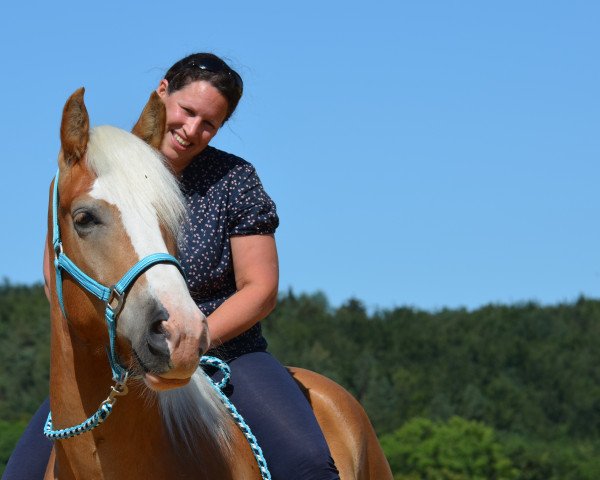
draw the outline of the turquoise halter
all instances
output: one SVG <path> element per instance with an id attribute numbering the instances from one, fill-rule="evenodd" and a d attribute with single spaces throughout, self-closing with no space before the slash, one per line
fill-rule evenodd
<path id="1" fill-rule="evenodd" d="M 91 430 L 103 422 L 110 414 L 118 396 L 126 395 L 128 391 L 126 383 L 130 372 L 119 363 L 115 350 L 116 328 L 116 322 L 123 305 L 125 297 L 129 289 L 139 276 L 154 265 L 161 263 L 169 263 L 174 265 L 184 274 L 181 266 L 178 260 L 170 254 L 162 253 L 150 254 L 139 261 L 112 287 L 105 286 L 93 279 L 79 268 L 63 251 L 58 220 L 58 212 L 59 196 L 58 192 L 59 172 L 58 170 L 54 180 L 52 213 L 53 219 L 53 247 L 55 255 L 56 289 L 59 303 L 63 316 L 67 319 L 62 290 L 62 270 L 66 272 L 82 287 L 105 303 L 105 315 L 109 336 L 108 358 L 115 384 L 106 400 L 103 401 L 97 411 L 82 423 L 64 429 L 54 430 L 50 411 L 44 429 L 44 434 L 49 438 L 54 440 L 72 437 Z"/>
<path id="2" fill-rule="evenodd" d="M 107 287 L 101 284 L 82 271 L 63 251 L 58 221 L 58 194 L 59 172 L 58 170 L 54 180 L 53 195 L 53 246 L 55 254 L 56 288 L 60 307 L 64 317 L 67 318 L 62 293 L 62 269 L 66 272 L 81 286 L 105 303 L 105 318 L 109 334 L 109 343 L 108 356 L 115 383 L 107 399 L 103 401 L 97 411 L 80 424 L 63 429 L 54 430 L 51 413 L 49 413 L 44 429 L 45 436 L 53 440 L 70 438 L 93 429 L 105 421 L 110 414 L 118 396 L 126 395 L 128 391 L 127 386 L 129 371 L 119 363 L 114 347 L 116 335 L 116 320 L 122 308 L 127 291 L 140 275 L 153 266 L 159 263 L 169 263 L 175 265 L 185 277 L 183 270 L 178 260 L 170 254 L 158 253 L 149 255 L 138 261 L 113 287 Z M 221 391 L 230 380 L 230 368 L 226 363 L 214 357 L 203 356 L 200 361 L 200 365 L 210 365 L 220 369 L 225 377 L 217 386 L 207 375 L 209 382 L 234 419 L 249 443 L 253 454 L 258 464 L 261 475 L 264 480 L 271 480 L 271 475 L 261 449 L 251 430 L 230 400 Z"/>
<path id="3" fill-rule="evenodd" d="M 105 315 L 109 336 L 108 356 L 114 380 L 123 383 L 130 372 L 119 363 L 115 350 L 116 328 L 116 320 L 122 308 L 128 290 L 141 274 L 153 266 L 160 263 L 169 263 L 174 265 L 185 275 L 178 260 L 170 254 L 162 253 L 150 254 L 139 261 L 112 287 L 105 286 L 93 279 L 79 268 L 63 251 L 58 220 L 58 208 L 59 198 L 58 194 L 59 172 L 57 172 L 54 182 L 53 195 L 53 246 L 55 254 L 56 288 L 60 307 L 63 314 L 66 318 L 62 289 L 62 270 L 66 272 L 82 287 L 105 303 Z"/>

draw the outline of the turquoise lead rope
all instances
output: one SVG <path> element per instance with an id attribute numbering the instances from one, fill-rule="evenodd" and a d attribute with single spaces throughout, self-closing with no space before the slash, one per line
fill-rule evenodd
<path id="1" fill-rule="evenodd" d="M 92 430 L 105 421 L 112 411 L 118 397 L 128 394 L 127 381 L 130 372 L 121 365 L 115 351 L 116 321 L 123 305 L 124 298 L 132 284 L 147 270 L 158 263 L 169 263 L 175 265 L 185 278 L 185 274 L 178 260 L 170 254 L 160 253 L 151 254 L 139 261 L 112 287 L 104 286 L 82 271 L 63 251 L 58 220 L 58 193 L 59 173 L 58 170 L 54 180 L 53 197 L 53 246 L 55 254 L 56 288 L 59 303 L 63 316 L 67 317 L 64 305 L 62 289 L 62 271 L 66 272 L 81 286 L 105 303 L 105 318 L 109 335 L 108 359 L 115 382 L 107 399 L 103 401 L 97 411 L 82 423 L 64 429 L 54 430 L 51 412 L 49 414 L 43 432 L 46 437 L 53 440 L 70 438 Z M 250 428 L 222 390 L 230 380 L 230 368 L 226 363 L 214 357 L 203 356 L 200 361 L 200 365 L 208 365 L 218 368 L 223 374 L 223 380 L 216 384 L 207 376 L 210 383 L 248 441 L 264 480 L 272 480 L 261 449 Z"/>
<path id="2" fill-rule="evenodd" d="M 230 379 L 230 368 L 228 364 L 218 358 L 209 356 L 202 356 L 199 364 L 217 368 L 222 372 L 223 378 L 219 383 L 215 383 L 208 375 L 204 374 L 242 432 L 248 442 L 254 457 L 258 465 L 263 480 L 271 480 L 271 475 L 261 448 L 250 428 L 226 395 L 222 391 L 227 385 Z M 116 397 L 127 394 L 126 383 L 122 383 L 123 390 L 114 387 L 109 396 L 95 413 L 82 423 L 78 425 L 64 429 L 54 430 L 50 411 L 44 429 L 45 436 L 53 440 L 70 438 L 92 430 L 105 421 L 112 411 L 113 406 L 116 401 Z"/>
<path id="3" fill-rule="evenodd" d="M 248 442 L 259 467 L 263 480 L 271 480 L 271 475 L 261 449 L 256 438 L 250 428 L 226 395 L 222 391 L 226 386 L 230 379 L 230 368 L 228 364 L 218 358 L 209 356 L 203 356 L 200 360 L 200 365 L 206 365 L 218 368 L 223 374 L 223 379 L 217 384 L 209 377 L 207 377 L 211 385 L 218 395 L 221 400 L 244 435 Z"/>
<path id="4" fill-rule="evenodd" d="M 52 419 L 51 411 L 49 412 L 46 423 L 43 430 L 44 435 L 51 440 L 59 440 L 73 437 L 92 430 L 105 421 L 112 411 L 113 407 L 116 402 L 116 397 L 125 395 L 129 392 L 126 385 L 127 377 L 124 382 L 117 382 L 112 388 L 108 398 L 102 402 L 98 410 L 91 416 L 83 422 L 77 425 L 63 429 L 54 430 Z"/>

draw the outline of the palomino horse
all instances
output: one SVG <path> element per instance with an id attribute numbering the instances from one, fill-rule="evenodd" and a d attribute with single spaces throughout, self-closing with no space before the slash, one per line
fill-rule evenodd
<path id="1" fill-rule="evenodd" d="M 50 395 L 53 428 L 65 428 L 80 424 L 102 405 L 113 413 L 99 428 L 56 441 L 45 478 L 76 479 L 260 479 L 259 467 L 245 438 L 233 421 L 205 374 L 197 370 L 199 355 L 209 346 L 206 320 L 192 300 L 176 263 L 167 253 L 175 251 L 177 231 L 185 211 L 177 183 L 159 155 L 149 144 L 157 147 L 164 133 L 164 106 L 154 93 L 134 129 L 135 136 L 112 127 L 90 128 L 81 88 L 68 99 L 63 112 L 56 193 L 51 195 L 48 230 L 56 232 L 48 243 L 48 249 L 55 252 L 58 274 L 50 278 L 51 306 L 51 362 Z M 300 369 L 289 369 L 310 400 L 343 479 L 391 479 L 391 472 L 364 410 L 343 388 L 318 374 Z M 120 396 L 113 410 L 115 395 L 126 394 L 121 364 L 134 373 L 127 395 Z M 105 402 L 113 381 L 104 346 L 110 345 L 109 359 L 117 385 Z M 106 285 L 117 285 L 107 295 L 101 294 Z M 105 319 L 116 328 L 107 331 Z M 72 262 L 76 270 L 65 265 Z"/>

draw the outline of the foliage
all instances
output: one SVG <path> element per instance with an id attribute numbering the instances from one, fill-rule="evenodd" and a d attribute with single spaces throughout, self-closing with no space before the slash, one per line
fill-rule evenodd
<path id="1" fill-rule="evenodd" d="M 49 366 L 49 350 L 50 346 L 49 335 L 49 306 L 41 285 L 30 286 L 13 286 L 5 281 L 0 287 L 0 363 L 2 370 L 0 377 L 0 420 L 27 420 L 48 394 Z"/>
<path id="2" fill-rule="evenodd" d="M 0 364 L 2 368 L 0 375 L 0 473 L 3 472 L 10 454 L 30 417 L 37 409 L 48 393 L 49 363 L 49 309 L 42 286 L 14 286 L 5 281 L 0 287 Z"/>
<path id="3" fill-rule="evenodd" d="M 504 475 L 490 478 L 516 478 L 523 480 L 600 479 L 600 410 L 600 348 L 600 301 L 581 298 L 576 303 L 545 306 L 529 303 L 514 305 L 489 305 L 473 311 L 459 309 L 430 312 L 404 307 L 369 313 L 359 300 L 351 299 L 339 308 L 332 308 L 323 294 L 297 295 L 290 291 L 280 296 L 278 308 L 262 323 L 272 352 L 285 363 L 319 371 L 346 387 L 365 407 L 382 441 L 394 443 L 397 433 L 430 424 L 431 436 L 426 445 L 440 445 L 435 452 L 463 465 L 472 453 L 477 458 L 500 459 L 495 468 Z M 41 285 L 12 285 L 5 281 L 0 288 L 0 418 L 3 422 L 0 447 L 0 462 L 7 457 L 23 424 L 34 412 L 48 392 L 49 336 L 48 306 Z M 497 450 L 442 450 L 440 441 L 444 434 L 453 447 L 472 445 L 476 435 Z M 407 444 L 422 454 L 426 442 L 418 446 L 401 436 L 400 452 L 406 452 Z M 407 457 L 401 457 L 399 474 L 408 480 Z M 518 473 L 517 478 L 501 467 L 507 457 Z M 467 475 L 440 462 L 447 471 L 457 475 Z M 397 457 L 395 447 L 388 445 L 391 460 Z M 6 433 L 9 424 L 17 425 L 12 433 Z"/>
<path id="4" fill-rule="evenodd" d="M 596 367 L 600 362 L 600 302 L 581 299 L 576 304 L 541 307 L 533 303 L 511 306 L 490 305 L 471 312 L 464 310 L 443 310 L 434 313 L 405 308 L 383 311 L 368 315 L 359 301 L 353 299 L 338 309 L 331 309 L 322 295 L 296 295 L 289 293 L 281 298 L 279 307 L 263 324 L 273 352 L 286 363 L 297 364 L 320 371 L 344 385 L 365 405 L 378 432 L 382 434 L 396 430 L 411 418 L 418 417 L 446 420 L 453 416 L 480 421 L 498 430 L 531 435 L 547 440 L 566 435 L 577 439 L 596 438 L 600 425 L 600 372 Z"/>
<path id="5" fill-rule="evenodd" d="M 10 422 L 0 420 L 0 475 L 3 473 L 11 452 L 26 427 L 26 421 L 23 420 Z"/>
<path id="6" fill-rule="evenodd" d="M 380 441 L 397 479 L 406 480 L 417 478 L 443 480 L 483 480 L 487 479 L 512 480 L 517 479 L 517 473 L 492 429 L 478 422 L 465 420 L 459 417 L 453 417 L 446 422 L 438 422 L 422 418 L 414 418 L 393 433 L 383 436 Z"/>
<path id="7" fill-rule="evenodd" d="M 520 473 L 519 480 L 545 480 L 549 479 L 566 480 L 597 480 L 600 476 L 600 446 L 597 440 L 593 441 L 588 440 L 582 441 L 574 440 L 564 437 L 549 441 L 545 441 L 509 434 L 502 439 L 507 453 Z"/>

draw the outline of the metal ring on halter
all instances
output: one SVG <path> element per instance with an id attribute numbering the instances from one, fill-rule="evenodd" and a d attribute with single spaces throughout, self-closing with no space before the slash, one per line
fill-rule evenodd
<path id="1" fill-rule="evenodd" d="M 113 386 L 111 388 L 111 392 L 108 397 L 125 396 L 128 392 L 128 387 L 126 383 L 127 379 L 127 378 L 122 382 L 118 382 Z"/>
<path id="2" fill-rule="evenodd" d="M 106 303 L 107 308 L 110 309 L 115 317 L 119 314 L 123 306 L 124 293 L 120 293 L 114 286 L 111 289 L 109 297 Z M 112 302 L 116 300 L 117 303 L 114 307 L 112 304 Z"/>
<path id="3" fill-rule="evenodd" d="M 62 242 L 61 242 L 54 246 L 55 259 L 59 259 L 58 258 L 62 253 L 63 255 L 63 249 Z"/>
<path id="4" fill-rule="evenodd" d="M 116 382 L 115 385 L 111 386 L 111 391 L 106 399 L 101 403 L 101 407 L 103 405 L 110 404 L 111 406 L 115 404 L 118 396 L 122 396 L 127 395 L 128 391 L 128 387 L 126 383 L 129 376 L 126 373 L 124 380 Z"/>

